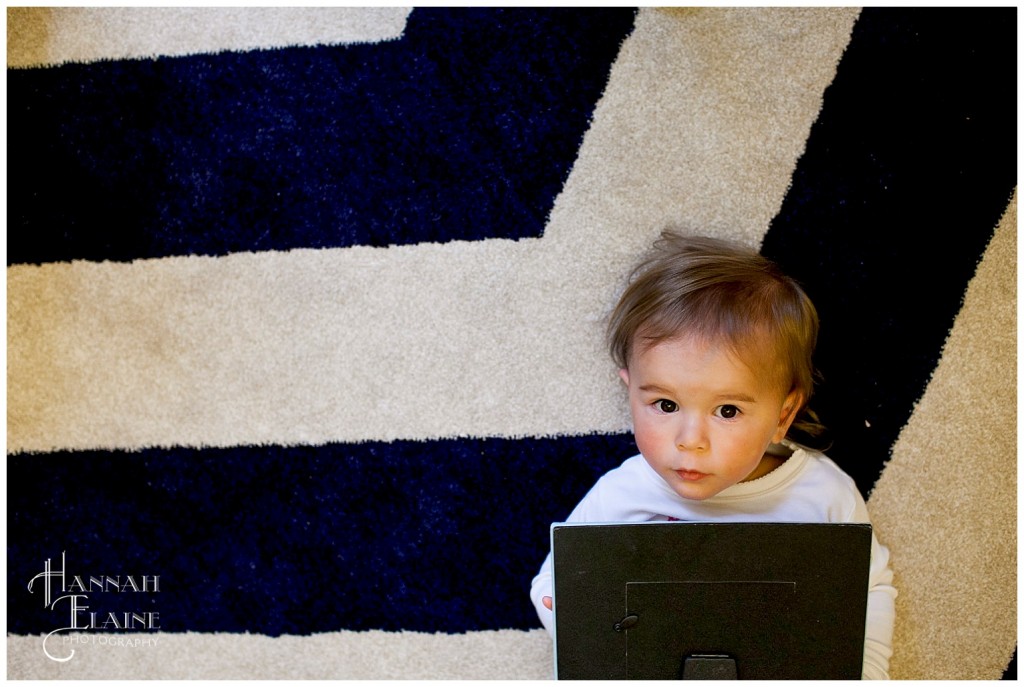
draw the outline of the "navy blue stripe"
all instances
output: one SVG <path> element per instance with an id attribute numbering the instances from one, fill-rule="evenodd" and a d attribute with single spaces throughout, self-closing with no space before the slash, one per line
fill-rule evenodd
<path id="1" fill-rule="evenodd" d="M 540 626 L 528 597 L 529 583 L 547 552 L 549 523 L 563 519 L 600 475 L 636 451 L 630 434 L 578 438 L 375 443 L 318 447 L 147 450 L 139 452 L 73 452 L 8 456 L 8 632 L 43 633 L 68 625 L 64 608 L 44 610 L 41 591 L 30 595 L 26 586 L 50 558 L 56 565 L 66 551 L 66 575 L 160 575 L 160 593 L 91 593 L 87 602 L 93 612 L 158 612 L 163 631 L 250 632 L 271 635 L 370 629 L 451 632 Z"/>
<path id="2" fill-rule="evenodd" d="M 872 488 L 899 434 L 932 375 L 968 284 L 1016 185 L 1016 9 L 917 9 L 866 9 L 861 14 L 794 175 L 789 192 L 763 243 L 763 250 L 803 282 L 821 312 L 822 330 L 817 361 L 824 378 L 813 406 L 833 432 L 830 453 L 856 480 L 866 494 Z"/>
<path id="3" fill-rule="evenodd" d="M 303 48 L 8 70 L 8 264 L 71 260 L 126 260 L 188 254 L 222 255 L 230 252 L 541 236 L 553 201 L 567 177 L 619 47 L 632 28 L 635 9 L 437 8 L 412 11 L 403 39 L 378 44 Z"/>

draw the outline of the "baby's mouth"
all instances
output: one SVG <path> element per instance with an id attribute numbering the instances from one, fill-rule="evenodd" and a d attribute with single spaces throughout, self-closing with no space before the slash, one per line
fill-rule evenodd
<path id="1" fill-rule="evenodd" d="M 697 481 L 708 476 L 707 473 L 703 473 L 698 471 L 681 469 L 674 472 L 684 481 Z"/>

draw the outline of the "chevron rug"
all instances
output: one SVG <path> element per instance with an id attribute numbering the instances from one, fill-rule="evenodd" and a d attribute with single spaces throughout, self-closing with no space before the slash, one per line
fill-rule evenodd
<path id="1" fill-rule="evenodd" d="M 546 553 L 548 523 L 562 519 L 598 476 L 634 453 L 624 393 L 602 345 L 602 323 L 634 259 L 666 225 L 738 240 L 761 249 L 804 283 L 822 314 L 821 384 L 813 405 L 831 431 L 831 456 L 854 477 L 868 499 L 879 538 L 891 548 L 898 592 L 894 679 L 994 679 L 1016 671 L 1016 9 L 755 9 L 299 8 L 136 9 L 8 8 L 7 479 L 7 677 L 14 679 L 546 679 L 552 676 L 552 648 L 528 600 L 528 584 Z"/>

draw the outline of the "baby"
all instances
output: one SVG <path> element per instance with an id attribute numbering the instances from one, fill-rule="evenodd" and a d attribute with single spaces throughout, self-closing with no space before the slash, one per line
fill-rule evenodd
<path id="1" fill-rule="evenodd" d="M 719 240 L 665 233 L 638 268 L 611 316 L 608 332 L 610 349 L 627 389 L 635 437 L 640 453 L 604 475 L 569 515 L 568 522 L 617 522 L 666 520 L 754 522 L 870 522 L 866 505 L 853 480 L 830 459 L 791 440 L 793 430 L 813 437 L 823 429 L 807 406 L 813 386 L 812 356 L 818 332 L 817 310 L 797 283 L 756 252 Z M 888 551 L 873 536 L 863 671 L 864 678 L 887 679 L 893 632 L 895 595 Z M 531 596 L 544 627 L 553 630 L 551 559 L 550 553 L 532 583 Z"/>

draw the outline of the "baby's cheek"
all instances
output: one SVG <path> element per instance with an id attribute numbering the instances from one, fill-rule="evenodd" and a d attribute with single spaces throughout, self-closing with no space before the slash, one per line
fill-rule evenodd
<path id="1" fill-rule="evenodd" d="M 639 451 L 647 458 L 649 462 L 658 455 L 660 446 L 662 442 L 660 435 L 655 431 L 650 428 L 643 425 L 639 425 L 635 427 L 634 436 Z"/>

